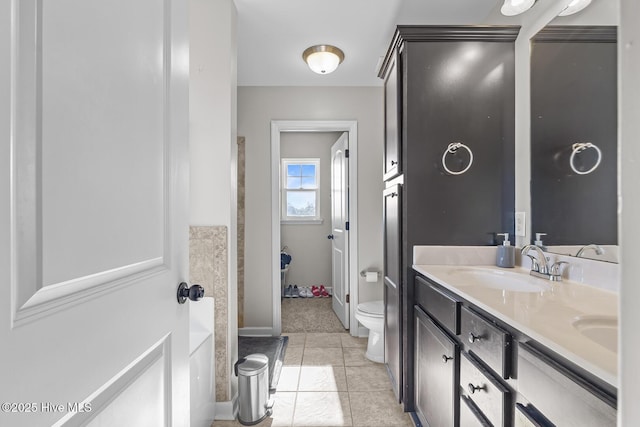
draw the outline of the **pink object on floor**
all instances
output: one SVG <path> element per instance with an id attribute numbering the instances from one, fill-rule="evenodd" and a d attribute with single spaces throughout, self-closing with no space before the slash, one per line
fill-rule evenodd
<path id="1" fill-rule="evenodd" d="M 311 293 L 312 293 L 314 297 L 320 297 L 321 295 L 321 291 L 319 287 L 314 285 L 311 288 Z"/>
<path id="2" fill-rule="evenodd" d="M 329 294 L 325 288 L 324 285 L 321 285 L 319 290 L 322 297 L 329 297 Z"/>

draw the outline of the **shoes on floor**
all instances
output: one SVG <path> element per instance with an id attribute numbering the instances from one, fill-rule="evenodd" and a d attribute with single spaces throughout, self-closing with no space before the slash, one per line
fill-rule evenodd
<path id="1" fill-rule="evenodd" d="M 291 298 L 292 296 L 292 285 L 288 285 L 284 290 L 284 298 Z"/>
<path id="2" fill-rule="evenodd" d="M 294 298 L 298 298 L 300 295 L 300 293 L 299 289 L 297 285 L 294 285 L 291 293 L 291 297 Z"/>
<path id="3" fill-rule="evenodd" d="M 308 298 L 312 298 L 313 296 L 313 295 L 310 288 L 308 287 L 303 287 L 301 288 L 300 289 L 300 297 Z"/>
<path id="4" fill-rule="evenodd" d="M 310 290 L 313 297 L 319 297 L 321 296 L 321 292 L 319 287 L 314 285 L 313 285 Z"/>
<path id="5" fill-rule="evenodd" d="M 320 292 L 320 296 L 324 297 L 328 297 L 330 296 L 325 287 L 323 286 L 325 285 L 320 285 L 319 292 Z"/>

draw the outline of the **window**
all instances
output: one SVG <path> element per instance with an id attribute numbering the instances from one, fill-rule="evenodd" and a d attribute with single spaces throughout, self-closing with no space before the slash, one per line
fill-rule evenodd
<path id="1" fill-rule="evenodd" d="M 310 158 L 305 159 L 282 159 L 282 177 L 281 181 L 282 191 L 282 214 L 281 218 L 283 222 L 312 223 L 321 222 L 320 213 L 320 159 Z"/>

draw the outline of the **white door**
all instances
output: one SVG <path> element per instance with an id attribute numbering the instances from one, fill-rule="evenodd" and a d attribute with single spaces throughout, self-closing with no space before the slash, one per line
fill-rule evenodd
<path id="1" fill-rule="evenodd" d="M 348 300 L 349 288 L 348 265 L 349 242 L 347 226 L 349 220 L 348 213 L 348 159 L 347 155 L 348 143 L 348 133 L 344 132 L 331 148 L 331 219 L 332 231 L 330 237 L 332 241 L 332 280 L 333 294 L 332 303 L 334 311 L 346 329 L 349 329 L 349 304 Z"/>
<path id="2" fill-rule="evenodd" d="M 98 425 L 103 426 L 188 426 L 188 306 L 176 303 L 176 288 L 188 275 L 188 229 L 187 214 L 188 69 L 187 6 L 184 0 L 57 0 L 17 0 L 0 2 L 0 399 L 0 426 Z"/>

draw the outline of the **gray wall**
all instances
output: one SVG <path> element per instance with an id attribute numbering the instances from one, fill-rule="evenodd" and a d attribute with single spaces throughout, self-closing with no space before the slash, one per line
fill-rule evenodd
<path id="1" fill-rule="evenodd" d="M 383 138 L 383 87 L 238 87 L 238 135 L 246 137 L 246 170 L 245 311 L 245 327 L 272 327 L 272 306 L 267 301 L 272 301 L 272 286 L 270 282 L 271 260 L 270 120 L 357 120 L 358 124 L 358 214 L 359 238 L 358 245 L 359 259 L 351 262 L 359 271 L 368 268 L 382 269 L 382 195 L 383 185 L 381 177 Z M 369 284 L 360 279 L 358 286 L 359 302 L 382 299 L 382 282 Z"/>
<path id="2" fill-rule="evenodd" d="M 282 133 L 281 138 L 281 158 L 320 158 L 320 212 L 323 224 L 281 224 L 281 245 L 288 247 L 287 251 L 293 259 L 285 282 L 301 286 L 322 285 L 331 286 L 331 242 L 327 237 L 331 232 L 330 187 L 331 183 L 330 150 L 341 134 L 340 132 L 329 132 L 325 133 Z"/>

